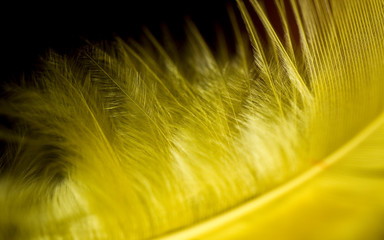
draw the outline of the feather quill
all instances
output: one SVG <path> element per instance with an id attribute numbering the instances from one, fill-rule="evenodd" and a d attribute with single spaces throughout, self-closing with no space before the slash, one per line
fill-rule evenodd
<path id="1" fill-rule="evenodd" d="M 50 53 L 43 69 L 19 84 L 4 86 L 6 96 L 0 102 L 0 115 L 3 121 L 0 137 L 6 142 L 0 161 L 0 238 L 7 239 L 138 239 L 157 237 L 173 239 L 231 239 L 235 238 L 290 239 L 380 239 L 383 235 L 381 224 L 384 214 L 383 195 L 384 89 L 383 3 L 379 0 L 306 0 L 274 1 L 283 28 L 283 36 L 277 32 L 261 2 L 252 0 L 248 3 L 237 0 L 249 36 L 250 50 L 240 30 L 234 14 L 230 12 L 239 52 L 229 60 L 217 59 L 193 24 L 188 25 L 189 44 L 182 56 L 170 53 L 147 31 L 148 43 L 143 45 L 118 39 L 108 47 L 91 46 L 70 57 Z M 265 28 L 267 42 L 262 41 L 249 11 L 255 11 Z M 288 16 L 294 16 L 300 43 L 295 42 Z"/>

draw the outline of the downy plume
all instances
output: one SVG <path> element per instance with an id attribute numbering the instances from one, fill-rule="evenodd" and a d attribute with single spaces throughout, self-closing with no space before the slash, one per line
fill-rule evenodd
<path id="1" fill-rule="evenodd" d="M 237 6 L 241 13 L 243 25 L 231 9 L 228 14 L 233 24 L 233 34 L 236 41 L 236 54 L 229 54 L 229 49 L 220 48 L 217 54 L 211 50 L 193 23 L 188 23 L 188 42 L 184 53 L 178 53 L 170 43 L 165 47 L 146 30 L 147 44 L 117 39 L 106 46 L 94 45 L 81 49 L 76 55 L 64 56 L 51 52 L 45 61 L 43 69 L 18 83 L 4 85 L 0 108 L 1 125 L 0 138 L 5 143 L 0 160 L 0 239 L 144 239 L 156 237 L 171 239 L 381 239 L 384 235 L 382 224 L 384 216 L 384 5 L 381 0 L 274 0 L 275 16 L 271 16 L 261 0 L 237 1 Z M 255 15 L 263 27 L 264 37 L 255 21 Z M 239 26 L 244 26 L 247 34 L 246 38 Z"/>

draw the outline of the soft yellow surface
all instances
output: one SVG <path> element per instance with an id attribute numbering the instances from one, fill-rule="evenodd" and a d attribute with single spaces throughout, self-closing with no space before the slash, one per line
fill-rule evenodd
<path id="1" fill-rule="evenodd" d="M 322 161 L 316 164 L 309 170 L 284 184 L 261 196 L 214 218 L 209 219 L 184 230 L 164 237 L 163 239 L 298 239 L 338 239 L 342 240 L 381 239 L 384 233 L 384 229 L 381 223 L 384 211 L 384 181 L 383 177 L 384 163 L 384 113 L 355 137 Z"/>

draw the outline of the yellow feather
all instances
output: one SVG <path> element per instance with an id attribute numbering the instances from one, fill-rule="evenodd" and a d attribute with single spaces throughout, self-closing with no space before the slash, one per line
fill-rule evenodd
<path id="1" fill-rule="evenodd" d="M 142 45 L 132 41 L 127 43 L 118 38 L 108 47 L 90 46 L 69 57 L 52 53 L 47 58 L 43 69 L 19 84 L 3 85 L 5 96 L 0 102 L 1 129 L 0 138 L 6 142 L 0 161 L 0 239 L 144 239 L 156 237 L 166 239 L 379 239 L 384 235 L 381 225 L 384 214 L 383 196 L 384 126 L 384 26 L 383 4 L 381 0 L 274 0 L 277 16 L 268 16 L 262 2 L 255 0 L 245 1 L 237 0 L 248 34 L 250 49 L 244 38 L 234 13 L 229 11 L 237 44 L 237 53 L 233 56 L 225 52 L 217 54 L 211 51 L 194 25 L 188 22 L 188 43 L 184 54 L 175 55 L 174 45 L 168 51 L 145 29 L 148 42 Z M 258 16 L 267 34 L 265 43 L 258 31 L 251 10 Z M 281 22 L 283 35 L 276 30 L 273 17 L 278 17 Z M 289 16 L 293 16 L 296 25 L 292 26 Z"/>

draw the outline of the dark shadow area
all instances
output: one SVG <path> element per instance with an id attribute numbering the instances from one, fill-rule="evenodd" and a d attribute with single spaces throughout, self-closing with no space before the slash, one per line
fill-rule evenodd
<path id="1" fill-rule="evenodd" d="M 46 3 L 41 5 L 16 3 L 3 7 L 3 20 L 1 21 L 2 57 L 5 63 L 2 81 L 19 78 L 21 73 L 27 73 L 35 69 L 39 58 L 45 54 L 49 48 L 59 53 L 68 53 L 84 45 L 86 41 L 95 42 L 106 40 L 111 40 L 117 36 L 124 39 L 131 38 L 138 40 L 143 34 L 142 27 L 147 27 L 157 38 L 161 40 L 161 26 L 166 26 L 177 43 L 183 44 L 184 40 L 185 17 L 189 17 L 196 25 L 211 47 L 215 44 L 216 33 L 215 26 L 220 26 L 229 36 L 231 25 L 228 19 L 227 6 L 229 4 L 236 8 L 236 2 L 232 0 L 216 0 L 172 1 L 166 0 L 164 1 L 124 1 L 120 2 L 94 1 L 88 5 L 59 2 Z"/>

